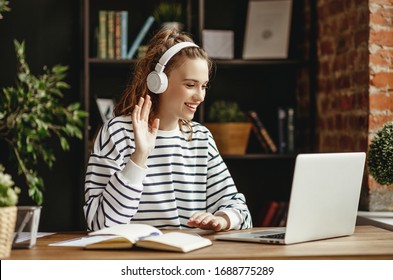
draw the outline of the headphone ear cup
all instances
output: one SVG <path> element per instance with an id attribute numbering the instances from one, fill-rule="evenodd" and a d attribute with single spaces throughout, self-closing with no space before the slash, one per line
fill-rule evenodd
<path id="1" fill-rule="evenodd" d="M 165 73 L 164 72 L 160 73 L 157 72 L 157 71 L 153 71 L 148 75 L 147 80 L 147 86 L 150 91 L 157 94 L 163 93 L 167 88 L 168 84 L 168 79 Z"/>

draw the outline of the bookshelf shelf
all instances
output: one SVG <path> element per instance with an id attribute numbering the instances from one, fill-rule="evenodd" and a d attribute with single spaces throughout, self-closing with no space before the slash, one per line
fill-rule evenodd
<path id="1" fill-rule="evenodd" d="M 308 62 L 303 60 L 295 60 L 287 59 L 289 60 L 284 59 L 280 60 L 254 60 L 234 59 L 228 60 L 220 59 L 216 59 L 214 60 L 217 65 L 235 67 L 233 66 L 245 67 L 254 65 L 259 66 L 265 66 L 284 65 L 291 66 L 289 65 L 298 66 L 302 66 L 307 65 Z"/>
<path id="2" fill-rule="evenodd" d="M 292 66 L 290 65 L 297 66 L 306 66 L 309 62 L 302 60 L 252 60 L 234 59 L 228 60 L 218 59 L 214 59 L 214 63 L 219 66 L 240 67 L 246 67 L 254 65 L 255 66 L 266 66 L 283 65 Z M 93 57 L 90 57 L 88 60 L 89 63 L 94 64 L 135 64 L 137 60 L 135 59 L 105 59 Z"/>
<path id="3" fill-rule="evenodd" d="M 261 154 L 255 153 L 255 154 L 235 155 L 223 155 L 223 159 L 226 160 L 255 160 L 268 159 L 287 160 L 294 160 L 292 159 L 296 158 L 296 154 Z"/>
<path id="4" fill-rule="evenodd" d="M 88 60 L 89 64 L 117 64 L 121 65 L 126 64 L 133 64 L 137 61 L 134 59 L 109 59 L 93 58 L 89 58 Z"/>

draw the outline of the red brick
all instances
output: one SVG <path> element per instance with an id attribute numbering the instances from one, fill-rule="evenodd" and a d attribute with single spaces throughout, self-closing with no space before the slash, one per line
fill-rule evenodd
<path id="1" fill-rule="evenodd" d="M 367 110 L 368 110 L 369 106 L 369 94 L 367 90 L 369 89 L 367 88 L 364 93 L 359 93 L 359 97 L 358 100 L 359 104 L 359 108 L 361 108 Z"/>
<path id="2" fill-rule="evenodd" d="M 320 42 L 320 49 L 321 55 L 333 54 L 334 52 L 334 48 L 332 42 L 328 40 L 323 40 L 325 41 Z"/>
<path id="3" fill-rule="evenodd" d="M 330 64 L 331 63 L 329 63 L 325 61 L 325 62 L 320 63 L 319 67 L 320 69 L 320 73 L 324 76 L 325 76 L 329 75 L 331 71 Z"/>
<path id="4" fill-rule="evenodd" d="M 330 3 L 328 3 L 328 12 L 330 16 L 339 14 L 343 14 L 344 10 L 344 5 L 343 1 L 330 1 Z"/>
<path id="5" fill-rule="evenodd" d="M 370 64 L 373 65 L 387 66 L 389 67 L 391 66 L 391 62 L 393 59 L 393 51 L 391 50 L 387 50 L 381 49 L 379 50 L 373 54 L 370 55 Z"/>
<path id="6" fill-rule="evenodd" d="M 387 46 L 393 46 L 393 30 L 389 31 L 375 31 L 371 30 L 370 33 L 370 42 L 373 43 L 380 45 Z"/>
<path id="7" fill-rule="evenodd" d="M 361 86 L 367 86 L 367 89 L 370 81 L 369 80 L 369 72 L 367 71 L 355 71 L 353 74 L 353 80 L 356 85 Z"/>
<path id="8" fill-rule="evenodd" d="M 333 71 L 336 72 L 341 70 L 345 70 L 348 66 L 346 62 L 346 59 L 344 55 L 342 53 L 341 55 L 337 55 L 335 58 L 333 66 Z"/>
<path id="9" fill-rule="evenodd" d="M 335 85 L 337 89 L 345 89 L 350 87 L 350 80 L 348 75 L 344 75 L 346 76 L 342 76 L 336 79 Z"/>
<path id="10" fill-rule="evenodd" d="M 326 84 L 326 88 L 327 92 L 329 92 L 333 91 L 334 87 L 334 79 L 328 79 Z"/>
<path id="11" fill-rule="evenodd" d="M 358 70 L 358 71 L 363 70 L 367 72 L 369 71 L 369 67 L 368 69 L 369 63 L 369 55 L 368 48 L 362 48 L 364 49 L 357 48 L 356 55 L 356 59 L 353 63 L 354 64 L 354 68 Z M 351 62 L 349 62 L 350 63 L 351 65 Z"/>
<path id="12" fill-rule="evenodd" d="M 379 25 L 391 27 L 391 20 L 393 17 L 393 10 L 381 8 L 370 15 L 370 24 L 373 25 Z"/>
<path id="13" fill-rule="evenodd" d="M 368 131 L 368 114 L 366 110 L 365 110 L 364 114 L 360 115 L 354 115 L 351 120 L 350 124 L 352 128 L 363 128 L 360 130 L 358 129 L 358 133 L 361 134 L 367 135 L 368 134 L 367 129 Z"/>
<path id="14" fill-rule="evenodd" d="M 367 30 L 358 30 L 360 31 L 355 31 L 354 38 L 354 47 L 356 48 L 361 45 L 368 42 L 369 38 L 369 31 Z"/>
<path id="15" fill-rule="evenodd" d="M 378 73 L 374 74 L 371 80 L 371 84 L 379 88 L 385 88 L 387 87 L 391 89 L 393 88 L 393 73 L 381 72 L 382 73 Z"/>
<path id="16" fill-rule="evenodd" d="M 375 132 L 379 129 L 383 127 L 384 124 L 393 120 L 393 113 L 391 116 L 390 114 L 388 115 L 384 114 L 386 115 L 370 115 L 369 118 L 369 132 Z"/>
<path id="17" fill-rule="evenodd" d="M 391 94 L 382 93 L 379 93 L 375 94 L 371 94 L 370 97 L 370 108 L 372 108 L 374 110 L 390 110 L 392 113 L 393 115 L 393 93 Z"/>

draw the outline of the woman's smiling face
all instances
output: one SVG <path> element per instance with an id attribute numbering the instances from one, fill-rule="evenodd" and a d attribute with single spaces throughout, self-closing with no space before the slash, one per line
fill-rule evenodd
<path id="1" fill-rule="evenodd" d="M 160 120 L 160 130 L 171 130 L 176 128 L 179 119 L 192 120 L 199 104 L 204 101 L 207 86 L 209 78 L 208 64 L 206 60 L 197 58 L 193 59 L 186 58 L 179 62 L 179 66 L 173 68 L 168 75 L 168 89 L 159 96 L 158 117 Z"/>

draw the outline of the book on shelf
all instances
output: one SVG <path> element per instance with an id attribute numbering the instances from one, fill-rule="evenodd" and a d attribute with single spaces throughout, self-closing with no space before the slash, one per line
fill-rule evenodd
<path id="1" fill-rule="evenodd" d="M 99 17 L 98 46 L 98 58 L 104 59 L 107 58 L 107 11 L 105 10 L 100 10 L 99 13 Z"/>
<path id="2" fill-rule="evenodd" d="M 122 59 L 126 59 L 127 58 L 128 42 L 128 11 L 120 11 L 121 23 L 120 31 L 121 43 L 121 57 Z"/>
<path id="3" fill-rule="evenodd" d="M 115 57 L 115 12 L 113 11 L 107 11 L 107 58 L 112 59 L 116 58 Z"/>
<path id="4" fill-rule="evenodd" d="M 277 227 L 286 225 L 285 224 L 286 218 L 286 214 L 288 210 L 288 203 L 283 201 L 280 201 L 278 207 L 274 216 L 271 222 L 270 226 Z"/>
<path id="5" fill-rule="evenodd" d="M 295 149 L 295 126 L 294 121 L 295 123 L 294 108 L 278 108 L 278 146 L 279 146 L 278 150 L 280 154 L 290 153 L 294 153 Z"/>
<path id="6" fill-rule="evenodd" d="M 267 205 L 266 212 L 263 217 L 261 225 L 261 227 L 270 227 L 273 219 L 279 206 L 279 203 L 275 201 L 269 201 Z"/>
<path id="7" fill-rule="evenodd" d="M 188 233 L 179 231 L 164 233 L 158 229 L 152 226 L 144 224 L 122 224 L 111 227 L 91 232 L 85 237 L 58 242 L 50 244 L 50 246 L 73 246 L 82 247 L 86 249 L 128 249 L 136 247 L 159 250 L 181 252 L 185 253 L 212 245 L 212 241 L 196 234 Z"/>
<path id="8" fill-rule="evenodd" d="M 287 140 L 286 136 L 287 132 L 286 127 L 286 121 L 287 117 L 286 110 L 282 108 L 278 108 L 278 149 L 280 154 L 282 154 L 286 153 L 287 149 Z"/>
<path id="9" fill-rule="evenodd" d="M 261 227 L 282 227 L 286 225 L 287 214 L 288 210 L 288 202 L 284 201 L 276 201 L 272 200 L 267 202 L 266 203 L 262 217 Z"/>
<path id="10" fill-rule="evenodd" d="M 295 123 L 294 116 L 294 109 L 292 108 L 288 108 L 287 111 L 287 152 L 290 153 L 294 153 L 295 151 L 295 128 L 294 121 Z"/>
<path id="11" fill-rule="evenodd" d="M 264 125 L 258 115 L 256 111 L 249 111 L 248 114 L 250 121 L 251 119 L 252 125 L 252 129 L 265 152 L 270 153 L 276 153 L 277 151 L 277 147 L 272 138 L 266 129 Z"/>
<path id="12" fill-rule="evenodd" d="M 114 31 L 115 36 L 114 53 L 116 59 L 121 59 L 121 15 L 119 11 L 115 11 Z"/>
<path id="13" fill-rule="evenodd" d="M 128 59 L 132 59 L 134 56 L 138 48 L 142 42 L 146 35 L 149 30 L 154 22 L 154 18 L 153 16 L 149 16 L 146 20 L 135 39 L 130 48 L 128 52 L 127 57 Z"/>
<path id="14" fill-rule="evenodd" d="M 282 216 L 281 217 L 277 226 L 280 227 L 286 227 L 287 223 L 288 211 L 289 204 L 287 202 L 285 205 L 285 209 Z"/>

